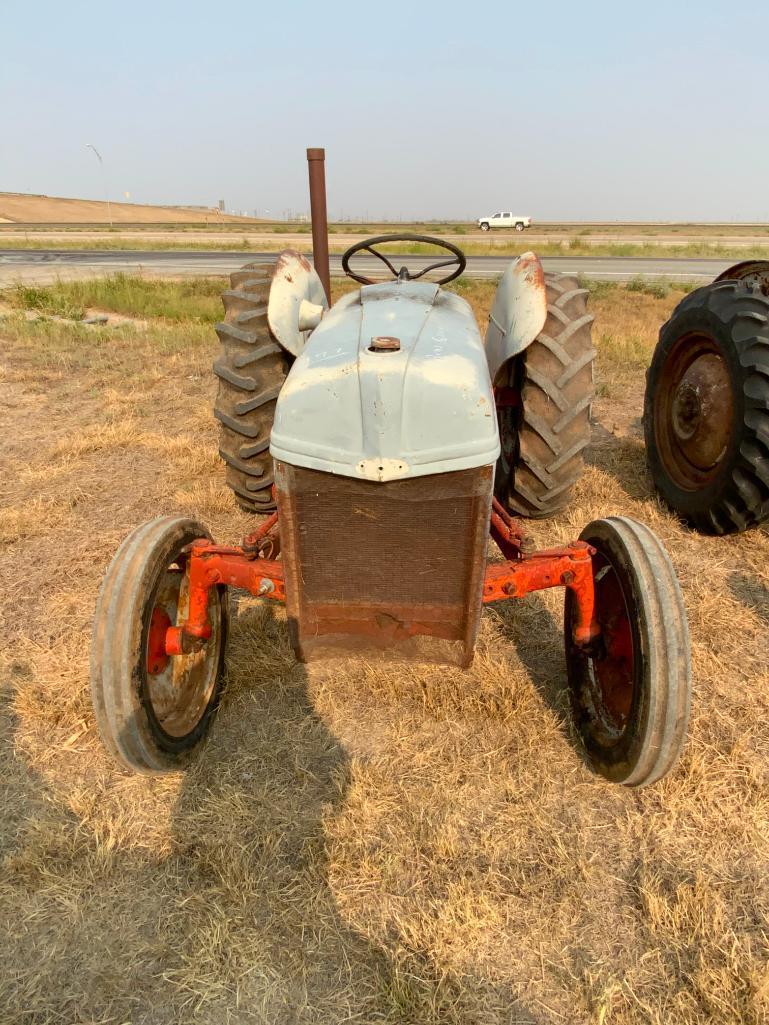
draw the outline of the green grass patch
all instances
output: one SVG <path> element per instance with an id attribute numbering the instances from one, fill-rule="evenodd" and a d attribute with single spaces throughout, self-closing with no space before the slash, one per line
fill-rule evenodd
<path id="1" fill-rule="evenodd" d="M 604 362 L 611 362 L 617 367 L 629 367 L 636 368 L 648 366 L 650 355 L 649 343 L 638 335 L 628 334 L 602 333 L 595 342 L 598 353 L 599 365 Z"/>
<path id="2" fill-rule="evenodd" d="M 16 286 L 4 296 L 16 308 L 37 311 L 45 315 L 81 319 L 87 309 L 96 308 L 136 318 L 161 318 L 172 322 L 189 321 L 210 324 L 222 318 L 221 293 L 224 287 L 221 279 L 193 278 L 180 281 L 150 280 L 127 274 L 117 274 L 107 277 L 81 281 L 61 282 L 43 287 Z"/>
<path id="3" fill-rule="evenodd" d="M 77 320 L 81 320 L 85 312 L 85 307 L 71 296 L 50 287 L 41 287 L 18 284 L 4 296 L 15 308 L 37 312 L 45 316 L 57 316 Z"/>
<path id="4" fill-rule="evenodd" d="M 628 291 L 650 295 L 656 298 L 666 298 L 672 290 L 670 282 L 666 280 L 651 280 L 640 277 L 634 277 L 626 286 Z"/>
<path id="5" fill-rule="evenodd" d="M 81 323 L 40 319 L 30 321 L 20 315 L 6 317 L 2 321 L 2 339 L 8 344 L 14 345 L 24 364 L 38 369 L 44 378 L 46 372 L 87 370 L 106 375 L 113 371 L 138 373 L 143 369 L 154 365 L 153 360 L 158 354 L 177 355 L 189 360 L 191 367 L 203 357 L 206 367 L 217 345 L 216 338 L 209 324 L 189 322 L 155 322 L 151 328 L 144 329 L 132 324 L 88 326 Z"/>
<path id="6" fill-rule="evenodd" d="M 619 282 L 590 279 L 578 274 L 578 282 L 581 288 L 585 288 L 590 292 L 590 299 L 601 298 L 622 288 L 623 284 Z"/>
<path id="7" fill-rule="evenodd" d="M 679 292 L 687 294 L 699 286 L 691 282 L 681 282 L 663 278 L 651 279 L 638 276 L 629 281 L 626 286 L 627 291 L 649 295 L 658 298 L 666 298 L 673 292 Z"/>
<path id="8" fill-rule="evenodd" d="M 627 282 L 596 280 L 578 274 L 578 280 L 581 287 L 589 290 L 591 299 L 599 299 L 621 290 L 648 295 L 658 298 L 666 298 L 673 293 L 680 293 L 687 294 L 699 286 L 697 283 L 672 280 L 664 278 L 650 279 L 638 276 Z"/>
<path id="9" fill-rule="evenodd" d="M 94 308 L 141 319 L 158 319 L 175 323 L 197 323 L 209 325 L 222 319 L 221 293 L 227 286 L 221 278 L 193 278 L 176 281 L 161 279 L 148 279 L 128 274 L 116 274 L 108 277 L 38 286 L 17 285 L 0 293 L 1 298 L 17 309 L 35 311 L 47 316 L 57 316 L 78 320 L 90 309 Z M 690 283 L 638 277 L 626 284 L 613 281 L 601 281 L 579 276 L 580 286 L 589 289 L 591 298 L 598 299 L 621 290 L 664 298 L 675 292 L 687 293 L 697 286 Z M 463 275 L 446 287 L 469 299 L 486 295 L 496 289 L 497 279 L 476 279 Z M 335 294 L 342 294 L 357 286 L 343 278 L 334 278 Z M 427 250 L 421 243 L 413 243 L 414 249 Z"/>

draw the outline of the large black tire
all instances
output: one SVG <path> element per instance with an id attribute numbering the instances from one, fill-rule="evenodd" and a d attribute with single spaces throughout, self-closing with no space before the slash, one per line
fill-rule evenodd
<path id="1" fill-rule="evenodd" d="M 573 640 L 576 604 L 572 591 L 567 591 L 564 628 L 568 676 L 574 720 L 588 759 L 595 771 L 611 781 L 638 788 L 657 781 L 671 769 L 685 744 L 691 701 L 691 660 L 687 617 L 678 581 L 669 558 L 657 537 L 646 526 L 623 516 L 594 521 L 582 531 L 581 538 L 594 547 L 595 612 L 603 632 L 588 653 Z"/>
<path id="2" fill-rule="evenodd" d="M 687 521 L 703 533 L 719 535 L 739 532 L 769 519 L 769 299 L 753 282 L 719 281 L 690 293 L 675 309 L 669 321 L 663 325 L 648 373 L 644 407 L 644 424 L 647 458 L 654 485 L 668 504 Z"/>
<path id="3" fill-rule="evenodd" d="M 558 274 L 546 274 L 548 313 L 543 331 L 526 350 L 503 367 L 498 382 L 518 394 L 518 405 L 502 407 L 498 411 L 502 449 L 496 475 L 496 494 L 514 514 L 537 519 L 553 515 L 567 505 L 571 489 L 583 472 L 583 451 L 590 441 L 590 413 L 594 394 L 593 363 L 596 354 L 591 337 L 592 316 L 586 312 L 587 290 L 580 287 L 576 279 Z"/>
<path id="4" fill-rule="evenodd" d="M 276 401 L 289 370 L 292 359 L 275 340 L 269 329 L 267 312 L 273 265 L 252 263 L 231 275 L 231 288 L 222 294 L 226 319 L 215 327 L 223 347 L 220 356 L 214 364 L 214 372 L 220 380 L 213 413 L 220 422 L 219 452 L 226 464 L 226 480 L 241 507 L 250 512 L 266 512 L 276 508 L 272 496 L 273 470 L 269 447 Z"/>
<path id="5" fill-rule="evenodd" d="M 217 708 L 223 685 L 223 668 L 228 618 L 226 588 L 212 588 L 209 594 L 209 617 L 213 634 L 199 653 L 169 657 L 152 653 L 152 618 L 158 611 L 168 625 L 176 625 L 179 610 L 186 612 L 186 577 L 183 570 L 185 546 L 196 539 L 210 536 L 204 527 L 192 520 L 174 517 L 161 517 L 141 525 L 129 535 L 117 551 L 105 575 L 96 608 L 91 651 L 91 697 L 99 732 L 108 751 L 124 766 L 138 773 L 158 774 L 183 768 L 206 734 Z"/>

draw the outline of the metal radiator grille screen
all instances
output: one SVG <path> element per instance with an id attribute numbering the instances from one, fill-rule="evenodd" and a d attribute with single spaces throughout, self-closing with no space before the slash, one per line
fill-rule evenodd
<path id="1" fill-rule="evenodd" d="M 491 467 L 385 483 L 372 483 L 277 463 L 276 468 L 283 557 L 286 568 L 288 611 L 300 656 L 306 658 L 335 649 L 385 648 L 430 659 L 465 662 L 471 657 L 479 617 L 492 479 Z M 436 637 L 442 641 L 431 652 L 414 638 Z"/>

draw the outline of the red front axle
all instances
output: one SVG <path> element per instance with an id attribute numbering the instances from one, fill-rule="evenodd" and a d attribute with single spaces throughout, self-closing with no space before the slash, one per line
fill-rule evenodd
<path id="1" fill-rule="evenodd" d="M 598 636 L 600 629 L 594 614 L 594 582 L 591 556 L 596 553 L 585 541 L 575 541 L 564 547 L 526 553 L 526 537 L 495 497 L 491 511 L 490 533 L 506 558 L 506 562 L 489 564 L 486 569 L 483 590 L 483 603 L 512 598 L 521 598 L 534 591 L 560 586 L 571 589 L 576 602 L 575 644 L 587 645 Z M 276 560 L 258 557 L 268 536 L 276 546 L 277 516 L 276 512 L 238 547 L 219 546 L 206 539 L 193 542 L 188 548 L 189 602 L 187 621 L 167 629 L 164 649 L 169 656 L 192 652 L 208 639 L 211 633 L 208 611 L 209 592 L 212 587 L 223 585 L 238 587 L 258 597 L 285 601 L 284 567 Z"/>

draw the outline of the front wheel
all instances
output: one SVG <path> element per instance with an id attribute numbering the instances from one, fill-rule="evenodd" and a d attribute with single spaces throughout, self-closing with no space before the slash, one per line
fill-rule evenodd
<path id="1" fill-rule="evenodd" d="M 200 651 L 172 657 L 165 653 L 165 631 L 186 617 L 188 609 L 187 546 L 196 539 L 211 537 L 205 529 L 193 520 L 163 516 L 139 526 L 121 545 L 107 570 L 96 607 L 91 653 L 91 696 L 99 731 L 106 748 L 124 766 L 136 772 L 154 774 L 182 768 L 206 734 L 216 710 L 222 690 L 222 675 L 228 611 L 225 588 L 212 588 L 209 593 L 208 616 L 213 633 Z"/>
<path id="2" fill-rule="evenodd" d="M 482 222 L 484 223 L 481 223 L 480 227 L 482 231 L 486 232 L 490 230 L 490 225 L 486 222 Z"/>
<path id="3" fill-rule="evenodd" d="M 577 608 L 572 592 L 567 591 L 564 626 L 568 677 L 575 725 L 594 770 L 609 780 L 637 788 L 654 782 L 669 772 L 679 756 L 685 742 L 691 701 L 691 661 L 687 617 L 678 581 L 668 555 L 655 535 L 645 526 L 627 517 L 613 517 L 591 522 L 579 536 L 597 550 L 593 560 L 596 616 L 602 633 L 589 652 L 572 640 Z"/>

